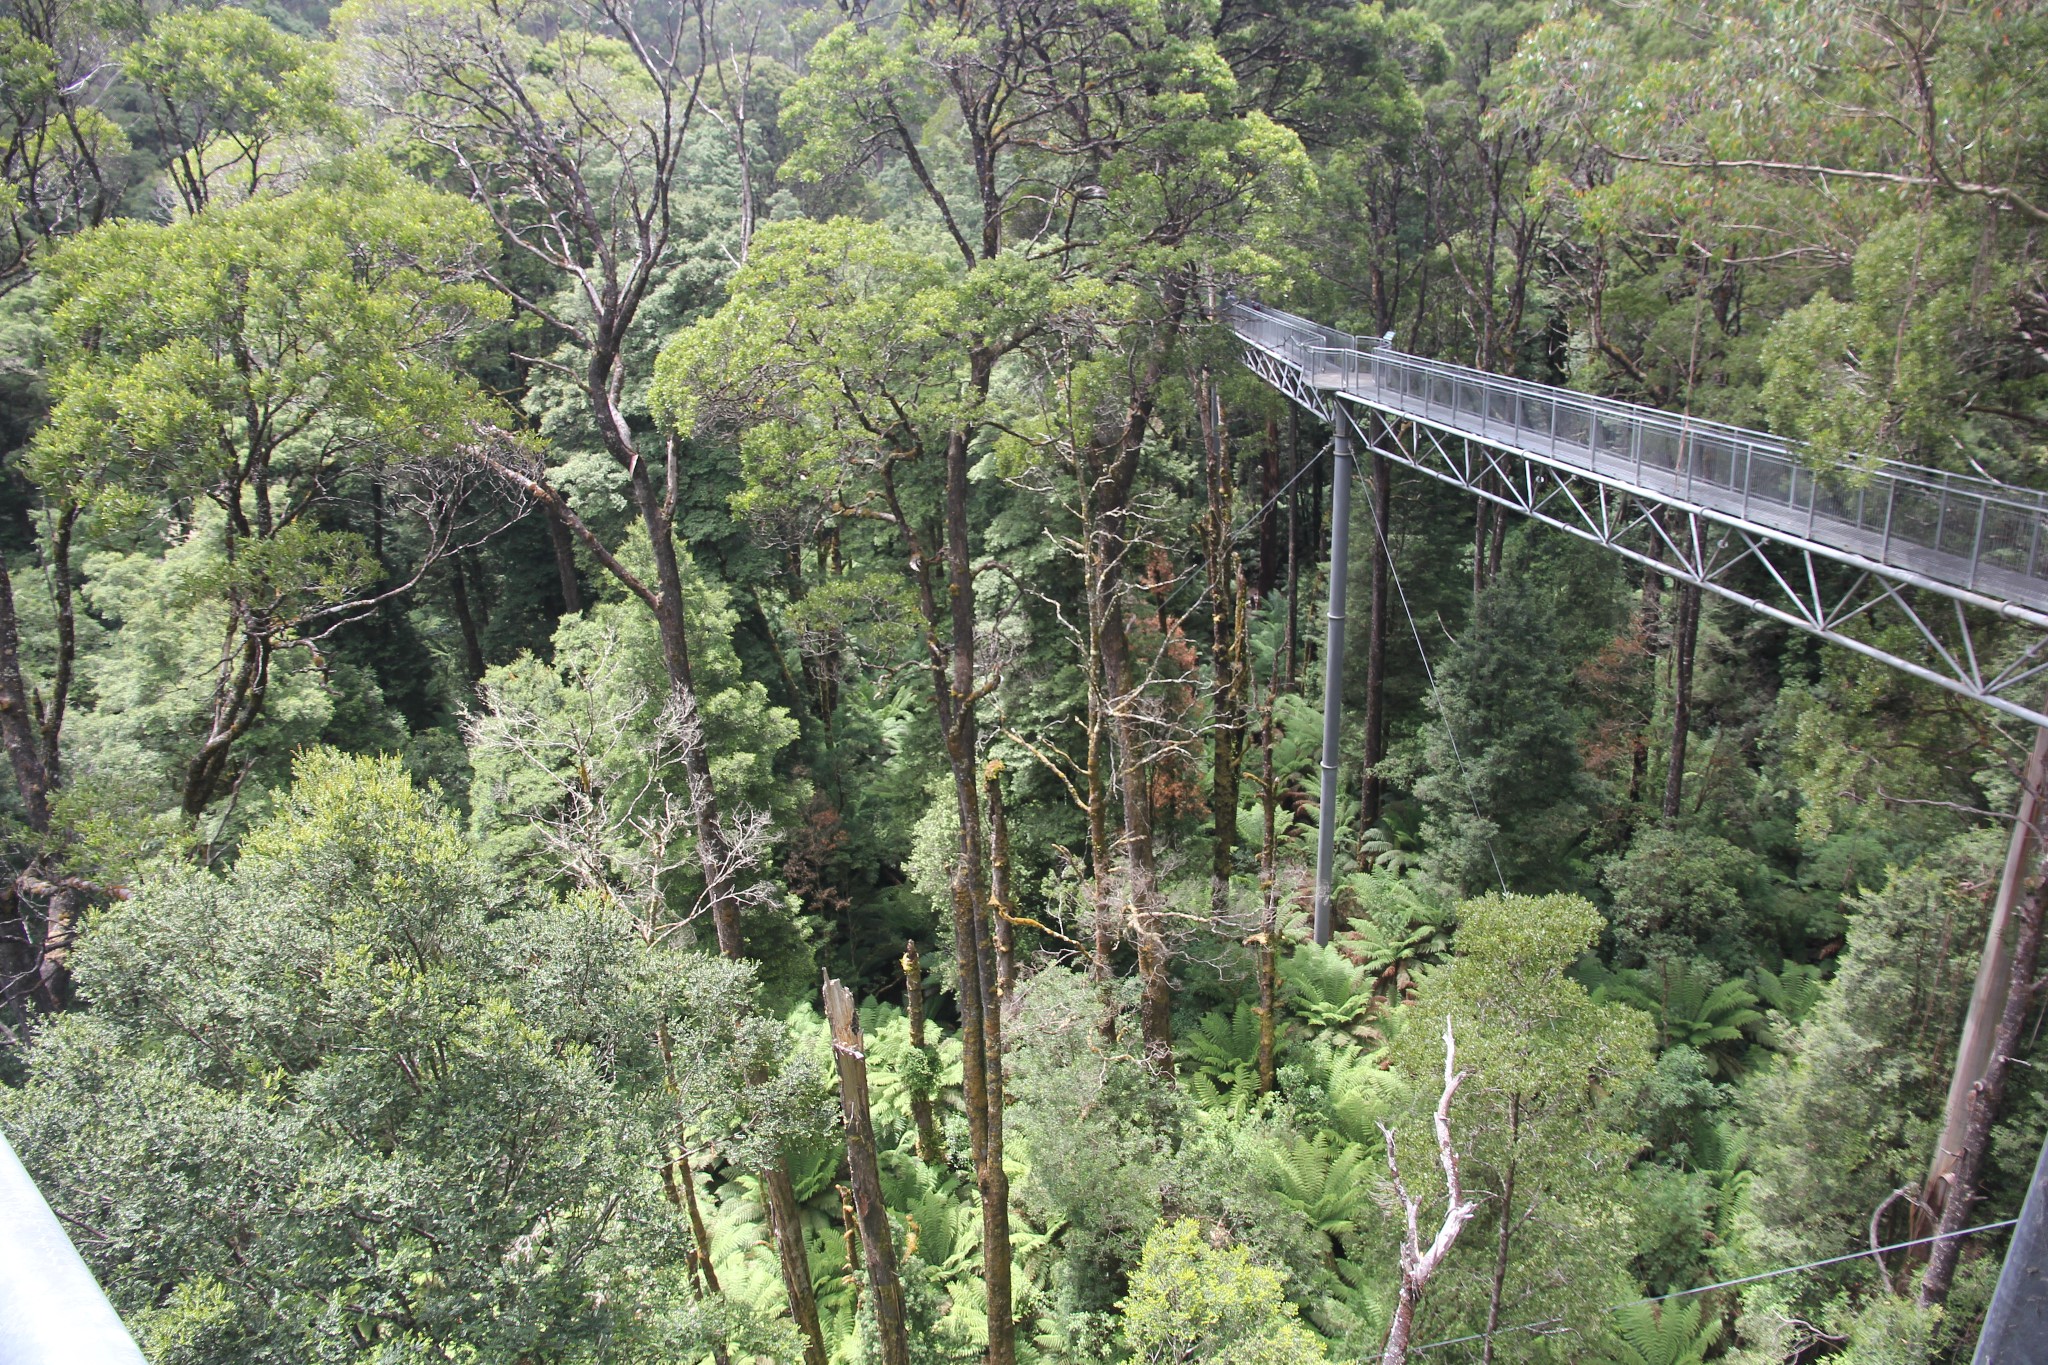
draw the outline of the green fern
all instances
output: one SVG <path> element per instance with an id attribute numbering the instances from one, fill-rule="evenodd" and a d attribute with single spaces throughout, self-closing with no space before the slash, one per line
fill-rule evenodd
<path id="1" fill-rule="evenodd" d="M 1268 1177 L 1276 1194 L 1307 1221 L 1322 1239 L 1325 1260 L 1334 1259 L 1340 1239 L 1354 1231 L 1360 1219 L 1373 1207 L 1371 1195 L 1377 1176 L 1365 1147 L 1326 1131 L 1311 1138 L 1297 1137 L 1268 1149 Z"/>
<path id="2" fill-rule="evenodd" d="M 1279 973 L 1284 981 L 1286 1002 L 1291 1012 L 1318 1032 L 1351 1033 L 1362 1023 L 1374 1000 L 1369 977 L 1335 945 L 1301 944 L 1278 962 Z"/>
<path id="3" fill-rule="evenodd" d="M 1189 1093 L 1207 1110 L 1242 1111 L 1257 1098 L 1260 1022 L 1256 1008 L 1247 1001 L 1239 1001 L 1230 1017 L 1212 1010 L 1182 1042 L 1183 1057 L 1196 1068 L 1187 1079 Z"/>
<path id="4" fill-rule="evenodd" d="M 1352 959 L 1361 964 L 1370 977 L 1391 982 L 1395 990 L 1404 995 L 1413 991 L 1422 968 L 1442 961 L 1448 955 L 1456 913 L 1452 903 L 1426 892 L 1416 880 L 1384 867 L 1371 872 L 1350 874 L 1341 883 L 1341 893 L 1351 910 L 1351 925 L 1338 939 Z"/>
<path id="5" fill-rule="evenodd" d="M 1730 1154 L 1719 1181 L 1720 1193 L 1714 1215 L 1715 1241 L 1724 1248 L 1736 1242 L 1740 1226 L 1751 1210 L 1753 1197 L 1754 1171 L 1735 1168 L 1736 1154 Z"/>
<path id="6" fill-rule="evenodd" d="M 1755 1007 L 1760 1003 L 1748 980 L 1739 977 L 1714 984 L 1708 970 L 1694 963 L 1665 963 L 1656 968 L 1611 972 L 1586 959 L 1574 970 L 1579 979 L 1593 989 L 1594 998 L 1627 1004 L 1647 1012 L 1656 1020 L 1660 1047 L 1690 1046 L 1706 1057 L 1711 1075 L 1733 1078 L 1742 1075 L 1748 1042 L 1765 1022 L 1765 1015 Z"/>
<path id="7" fill-rule="evenodd" d="M 1776 1011 L 1793 1025 L 1802 1022 L 1822 995 L 1823 980 L 1820 966 L 1812 964 L 1787 963 L 1779 973 L 1758 967 L 1752 974 L 1755 993 L 1765 1005 Z"/>
<path id="8" fill-rule="evenodd" d="M 1402 1099 L 1404 1089 L 1398 1077 L 1380 1065 L 1375 1054 L 1364 1054 L 1347 1050 L 1338 1053 L 1332 1062 L 1327 1083 L 1327 1107 L 1336 1131 L 1351 1141 L 1369 1145 L 1378 1135 L 1377 1123 Z"/>
<path id="9" fill-rule="evenodd" d="M 845 1151 L 836 1134 L 828 1132 L 808 1135 L 805 1139 L 792 1144 L 787 1153 L 787 1163 L 798 1200 L 807 1205 L 816 1202 L 833 1212 L 837 1212 L 838 1202 L 832 1188 L 838 1180 Z"/>
<path id="10" fill-rule="evenodd" d="M 1334 1345 L 1341 1359 L 1376 1358 L 1387 1331 L 1390 1301 L 1394 1298 L 1394 1285 L 1377 1277 L 1373 1269 L 1340 1259 L 1331 1264 L 1326 1275 L 1320 1279 L 1307 1314 L 1320 1333 Z"/>
<path id="11" fill-rule="evenodd" d="M 1708 1352 L 1718 1343 L 1725 1325 L 1719 1314 L 1703 1317 L 1703 1307 L 1697 1297 L 1654 1304 L 1636 1304 L 1614 1310 L 1611 1341 L 1598 1359 L 1608 1365 L 1702 1365 Z"/>
<path id="12" fill-rule="evenodd" d="M 1359 851 L 1362 862 L 1377 870 L 1401 875 L 1421 865 L 1421 855 L 1403 847 L 1398 836 L 1384 828 L 1376 826 L 1367 829 L 1360 838 Z"/>
<path id="13" fill-rule="evenodd" d="M 921 1053 L 911 1045 L 908 1016 L 901 1008 L 871 999 L 859 1006 L 858 1015 L 866 1045 L 871 1103 L 882 1141 L 887 1145 L 909 1130 L 912 1120 L 911 1101 L 921 1089 L 942 1110 L 962 1107 L 962 1048 L 957 1036 L 950 1036 L 927 1024 L 927 1048 Z"/>
<path id="14" fill-rule="evenodd" d="M 1277 848 L 1286 849 L 1304 843 L 1307 826 L 1290 807 L 1277 806 L 1275 812 L 1275 843 Z M 1238 838 L 1241 845 L 1255 850 L 1261 847 L 1264 838 L 1263 811 L 1258 805 L 1250 805 L 1239 808 L 1237 819 Z"/>
<path id="15" fill-rule="evenodd" d="M 881 1168 L 884 1203 L 904 1224 L 907 1248 L 913 1249 L 922 1261 L 944 1277 L 965 1273 L 980 1257 L 979 1220 L 972 1191 L 956 1174 L 939 1172 L 902 1152 L 882 1153 Z"/>

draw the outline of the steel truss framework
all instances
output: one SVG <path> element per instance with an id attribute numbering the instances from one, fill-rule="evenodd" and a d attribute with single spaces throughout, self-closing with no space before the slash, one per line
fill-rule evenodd
<path id="1" fill-rule="evenodd" d="M 2048 615 L 2024 605 L 1946 584 L 1602 472 L 1590 470 L 1430 416 L 1404 411 L 1351 391 L 1317 388 L 1299 366 L 1239 331 L 1244 363 L 1272 388 L 1329 424 L 1348 416 L 1367 449 L 1543 524 L 1588 540 L 1766 616 L 2037 726 L 2048 726 Z M 2018 644 L 2000 622 L 2017 624 L 2026 632 Z M 1910 654 L 1885 643 L 1903 636 L 1914 645 Z M 1869 626 L 1906 626 L 1879 636 Z"/>

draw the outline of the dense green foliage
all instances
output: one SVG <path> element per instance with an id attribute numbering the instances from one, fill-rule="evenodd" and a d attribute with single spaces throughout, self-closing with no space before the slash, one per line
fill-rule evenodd
<path id="1" fill-rule="evenodd" d="M 0 1123 L 156 1362 L 1299 1362 L 1372 1360 L 1406 1331 L 1433 1361 L 1942 1362 L 1968 1359 L 2003 1244 L 1973 1237 L 1952 1284 L 1920 1290 L 1923 1255 L 1849 1256 L 1931 1227 L 1924 1193 L 2031 739 L 1955 696 L 1393 465 L 1379 593 L 1369 479 L 1355 497 L 1340 797 L 1317 808 L 1328 434 L 1238 367 L 1216 314 L 1228 293 L 1255 294 L 1416 353 L 1787 434 L 1817 463 L 1898 460 L 2048 489 L 2048 7 L 2038 3 L 1451 4 L 1451 0 L 865 4 L 423 0 L 210 4 L 0 0 L 0 914 Z M 2048 1124 L 2033 1002 L 1975 1180 L 1972 1222 L 2010 1216 Z M 1340 849 L 1334 942 L 1307 941 L 1308 879 L 1319 826 Z M 1972 668 L 2026 667 L 2030 626 L 1986 622 Z M 832 1042 L 819 976 L 853 990 L 860 1045 Z M 1845 626 L 1908 653 L 1915 637 L 1869 613 Z"/>

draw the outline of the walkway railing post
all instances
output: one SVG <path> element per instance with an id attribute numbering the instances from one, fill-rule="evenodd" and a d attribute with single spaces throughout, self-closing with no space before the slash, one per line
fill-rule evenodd
<path id="1" fill-rule="evenodd" d="M 1334 405 L 1331 525 L 1323 713 L 1323 741 L 1320 768 L 1317 863 L 1314 905 L 1314 935 L 1317 945 L 1326 945 L 1331 939 L 1335 852 L 1335 839 L 1345 642 L 1345 602 L 1348 573 L 1349 506 L 1354 457 L 1350 418 L 1340 401 Z"/>

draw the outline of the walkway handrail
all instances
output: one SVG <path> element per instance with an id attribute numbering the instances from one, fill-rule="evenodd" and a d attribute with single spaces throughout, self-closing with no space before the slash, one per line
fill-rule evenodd
<path id="1" fill-rule="evenodd" d="M 5 1137 L 0 1132 L 0 1365 L 143 1365 L 145 1359 Z"/>
<path id="2" fill-rule="evenodd" d="M 1771 434 L 1400 353 L 1377 339 L 1357 338 L 1243 299 L 1231 301 L 1227 321 L 1239 338 L 1294 368 L 1309 385 L 1575 468 L 1654 490 L 1717 515 L 1834 548 L 1959 589 L 2042 608 L 2048 605 L 2048 494 L 1979 477 L 1888 461 L 1819 461 L 1802 445 Z"/>

